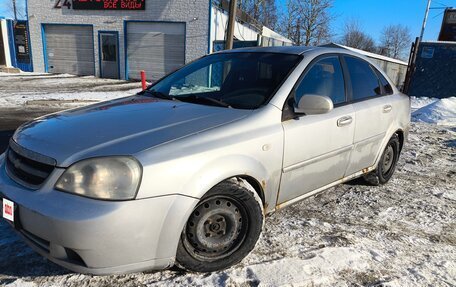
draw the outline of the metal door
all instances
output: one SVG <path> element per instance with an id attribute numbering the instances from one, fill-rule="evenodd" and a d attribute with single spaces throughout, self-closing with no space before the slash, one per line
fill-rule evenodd
<path id="1" fill-rule="evenodd" d="M 95 75 L 94 58 L 93 30 L 92 26 L 84 25 L 67 25 L 47 24 L 43 26 L 45 37 L 45 49 L 46 71 L 52 73 L 66 73 L 78 75 Z"/>
<path id="2" fill-rule="evenodd" d="M 140 75 L 140 70 L 145 70 L 150 81 L 155 81 L 167 74 L 179 68 L 185 64 L 185 23 L 159 22 L 127 22 L 127 42 L 126 46 L 127 52 L 127 63 L 128 71 L 127 76 L 131 79 L 138 79 Z"/>
<path id="3" fill-rule="evenodd" d="M 118 32 L 99 32 L 99 46 L 100 68 L 101 78 L 108 78 L 119 79 L 119 65 Z"/>

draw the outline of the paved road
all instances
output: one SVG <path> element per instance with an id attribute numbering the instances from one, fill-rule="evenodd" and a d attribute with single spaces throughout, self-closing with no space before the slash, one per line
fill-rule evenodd
<path id="1" fill-rule="evenodd" d="M 55 108 L 48 108 L 44 109 L 42 108 L 38 109 L 34 108 L 32 109 L 28 108 L 12 109 L 4 109 L 0 108 L 0 155 L 7 148 L 9 139 L 14 133 L 15 129 L 23 123 L 43 115 L 51 113 L 62 109 Z"/>

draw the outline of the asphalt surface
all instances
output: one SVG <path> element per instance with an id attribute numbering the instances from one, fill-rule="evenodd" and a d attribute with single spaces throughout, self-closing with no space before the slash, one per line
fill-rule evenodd
<path id="1" fill-rule="evenodd" d="M 28 108 L 24 107 L 24 108 L 13 109 L 9 108 L 8 109 L 0 108 L 0 154 L 4 152 L 8 145 L 9 140 L 14 133 L 15 130 L 22 124 L 35 118 L 51 113 L 55 112 L 63 108 Z"/>

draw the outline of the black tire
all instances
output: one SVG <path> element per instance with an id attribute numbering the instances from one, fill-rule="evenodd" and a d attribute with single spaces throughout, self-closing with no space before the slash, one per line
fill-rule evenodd
<path id="1" fill-rule="evenodd" d="M 176 256 L 176 264 L 180 267 L 189 271 L 198 272 L 211 272 L 225 269 L 240 262 L 243 258 L 249 254 L 254 247 L 261 233 L 264 220 L 263 209 L 261 200 L 257 193 L 250 190 L 243 181 L 230 180 L 221 183 L 212 188 L 200 201 L 191 214 L 181 234 Z"/>
<path id="2" fill-rule="evenodd" d="M 363 177 L 366 182 L 370 184 L 375 186 L 382 185 L 388 182 L 392 176 L 395 170 L 397 162 L 399 158 L 400 154 L 400 141 L 398 135 L 394 134 L 390 139 L 385 148 L 376 169 Z"/>

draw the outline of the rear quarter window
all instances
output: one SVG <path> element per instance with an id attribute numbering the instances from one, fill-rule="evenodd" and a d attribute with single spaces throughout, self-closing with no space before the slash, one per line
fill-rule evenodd
<path id="1" fill-rule="evenodd" d="M 378 76 L 380 80 L 381 84 L 383 87 L 383 94 L 386 95 L 392 95 L 394 93 L 391 85 L 382 74 L 378 71 L 377 72 Z"/>

